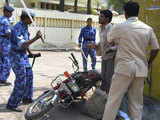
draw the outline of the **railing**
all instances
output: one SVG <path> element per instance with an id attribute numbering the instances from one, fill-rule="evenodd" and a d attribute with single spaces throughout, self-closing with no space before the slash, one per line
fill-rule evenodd
<path id="1" fill-rule="evenodd" d="M 35 20 L 37 27 L 46 27 L 61 28 L 81 28 L 86 25 L 86 21 L 82 20 L 73 20 L 69 19 L 55 18 L 40 17 L 36 17 Z M 98 22 L 93 22 L 93 26 L 97 28 L 98 28 L 99 24 Z M 16 21 L 19 21 L 20 20 L 20 16 L 19 18 L 18 16 Z"/>

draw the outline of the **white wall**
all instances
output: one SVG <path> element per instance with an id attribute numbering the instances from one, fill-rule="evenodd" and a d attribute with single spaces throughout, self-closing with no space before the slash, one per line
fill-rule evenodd
<path id="1" fill-rule="evenodd" d="M 44 23 L 44 18 L 49 18 L 58 19 L 58 21 L 55 22 L 54 21 L 55 26 L 54 27 L 38 27 L 37 29 L 34 26 L 30 27 L 31 38 L 36 34 L 36 30 L 41 30 L 43 34 L 47 35 L 46 36 L 45 43 L 43 44 L 40 40 L 35 42 L 31 47 L 32 49 L 41 50 L 46 50 L 61 49 L 75 49 L 77 46 L 78 37 L 82 26 L 86 24 L 86 22 L 87 18 L 91 17 L 96 24 L 97 28 L 96 42 L 99 42 L 99 38 L 98 23 L 98 15 L 93 15 L 79 14 L 64 12 L 55 11 L 51 10 L 41 10 L 33 9 L 36 15 L 36 17 L 41 17 L 42 19 L 37 22 L 38 24 L 43 25 Z M 62 25 L 61 27 L 56 24 L 61 24 L 61 22 L 59 22 L 59 20 L 66 20 L 74 21 L 72 24 L 71 28 L 67 28 L 65 24 L 63 22 L 64 26 L 64 29 Z M 124 16 L 114 16 L 113 19 L 113 23 L 119 23 L 123 21 L 124 21 Z M 16 18 L 16 21 L 18 21 L 19 17 L 21 14 L 21 8 L 16 8 L 13 14 Z M 45 21 L 46 24 L 44 25 L 46 26 L 50 25 L 50 22 Z M 74 26 L 78 23 L 78 27 L 76 27 Z M 79 21 L 83 21 L 81 22 L 77 22 Z M 56 25 L 58 26 L 59 27 L 56 27 Z"/>
<path id="2" fill-rule="evenodd" d="M 61 28 L 46 28 L 46 32 L 45 30 L 46 36 L 45 43 L 43 44 L 41 40 L 36 41 L 36 42 L 31 45 L 31 49 L 40 50 L 49 50 L 58 49 L 56 48 L 61 49 L 75 49 L 77 47 L 79 34 L 80 33 L 80 29 Z M 30 30 L 32 34 L 31 33 L 31 38 L 35 35 L 35 31 L 32 26 L 30 29 Z M 97 29 L 96 42 L 99 42 L 99 32 Z M 44 29 L 44 28 L 40 28 L 40 29 L 43 33 Z"/>

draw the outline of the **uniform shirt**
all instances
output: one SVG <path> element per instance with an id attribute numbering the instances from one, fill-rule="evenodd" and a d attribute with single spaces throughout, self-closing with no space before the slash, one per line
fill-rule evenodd
<path id="1" fill-rule="evenodd" d="M 159 49 L 159 46 L 158 41 L 154 32 L 153 33 L 153 29 L 149 26 L 140 21 L 139 21 L 137 17 L 129 17 L 124 23 L 117 25 L 113 28 L 108 36 L 108 41 L 110 42 L 114 40 L 119 40 L 118 48 L 115 60 L 115 72 L 129 76 L 133 73 L 133 68 L 134 70 L 136 78 L 137 77 L 147 77 L 148 69 L 148 64 L 146 56 L 146 49 L 149 45 L 153 48 L 151 49 Z"/>
<path id="2" fill-rule="evenodd" d="M 79 43 L 79 44 L 83 43 L 83 46 L 85 49 L 87 44 L 91 44 L 91 43 L 95 44 L 96 36 L 96 28 L 92 27 L 88 28 L 90 27 L 86 26 L 82 28 L 79 36 L 79 41 L 78 39 Z M 91 41 L 85 40 L 87 39 L 91 39 Z M 83 38 L 83 42 L 82 40 Z"/>
<path id="3" fill-rule="evenodd" d="M 11 33 L 11 30 L 9 18 L 5 16 L 4 16 L 0 18 L 0 51 L 3 52 L 4 55 L 6 53 L 7 55 L 10 50 L 10 41 L 6 35 L 6 34 Z"/>
<path id="4" fill-rule="evenodd" d="M 25 41 L 30 39 L 30 35 L 28 30 L 28 26 L 23 24 L 23 22 L 21 21 L 19 22 L 13 27 L 11 35 L 11 58 L 12 56 L 15 57 L 17 56 L 17 58 L 21 57 L 20 60 L 21 58 L 21 62 L 23 62 L 23 63 L 26 67 L 30 67 L 30 66 L 27 54 L 26 53 L 26 49 L 28 48 L 21 48 L 21 47 Z M 23 52 L 17 52 L 19 51 L 25 51 Z"/>
<path id="5" fill-rule="evenodd" d="M 117 46 L 114 46 L 113 47 L 108 43 L 107 39 L 107 35 L 111 28 L 112 28 L 112 24 L 110 23 L 106 25 L 104 30 L 103 31 L 101 25 L 99 29 L 100 42 L 99 45 L 100 43 L 101 53 L 102 59 L 105 60 L 110 59 L 114 57 L 116 53 Z M 114 47 L 114 50 L 112 52 L 108 52 L 113 48 Z"/>
<path id="6" fill-rule="evenodd" d="M 11 33 L 11 30 L 9 18 L 5 16 L 4 16 L 0 18 L 0 36 L 6 36 L 6 34 Z"/>

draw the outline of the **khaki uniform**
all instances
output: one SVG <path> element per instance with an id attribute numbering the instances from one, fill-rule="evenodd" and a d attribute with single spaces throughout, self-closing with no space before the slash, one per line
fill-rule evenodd
<path id="1" fill-rule="evenodd" d="M 143 104 L 143 96 L 144 80 L 147 76 L 148 70 L 148 64 L 146 56 L 146 49 L 149 45 L 154 49 L 159 49 L 159 46 L 158 41 L 151 27 L 138 20 L 138 18 L 136 17 L 130 17 L 124 23 L 116 25 L 111 31 L 108 36 L 108 41 L 110 42 L 115 40 L 119 40 L 119 43 L 117 52 L 115 60 L 115 74 L 113 75 L 112 82 L 109 94 L 109 97 L 106 106 L 103 118 L 103 120 L 114 120 L 116 116 L 118 110 L 122 99 L 128 88 L 129 90 L 128 101 L 130 113 L 131 120 L 141 120 L 142 118 Z"/>

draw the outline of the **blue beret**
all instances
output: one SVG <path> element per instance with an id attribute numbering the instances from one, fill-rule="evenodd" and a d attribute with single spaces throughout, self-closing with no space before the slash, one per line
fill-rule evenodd
<path id="1" fill-rule="evenodd" d="M 9 12 L 13 12 L 14 10 L 15 9 L 11 6 L 4 6 L 4 10 L 7 10 Z"/>

